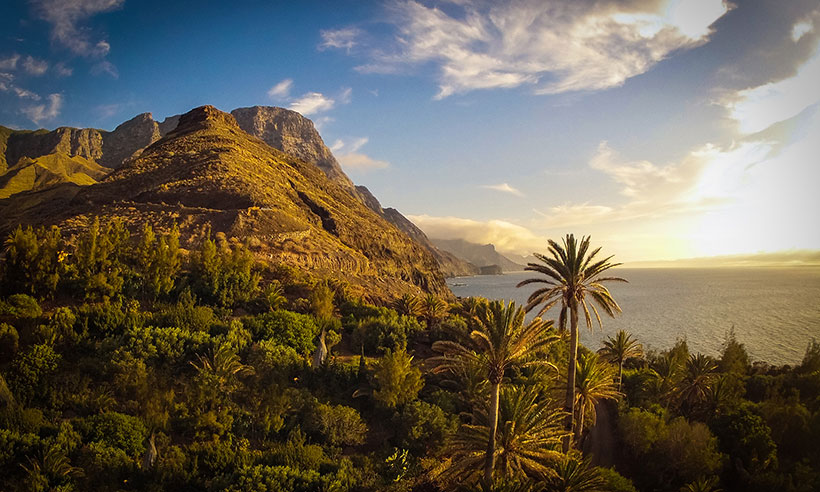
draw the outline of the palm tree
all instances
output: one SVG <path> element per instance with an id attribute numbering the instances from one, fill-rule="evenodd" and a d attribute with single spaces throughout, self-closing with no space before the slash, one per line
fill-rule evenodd
<path id="1" fill-rule="evenodd" d="M 451 341 L 438 341 L 433 344 L 433 349 L 443 355 L 435 358 L 436 366 L 435 371 L 458 371 L 464 364 L 477 363 L 485 369 L 490 387 L 490 397 L 488 419 L 489 430 L 488 434 L 484 468 L 484 479 L 487 484 L 491 484 L 495 461 L 495 453 L 500 386 L 506 369 L 513 364 L 522 362 L 536 350 L 556 340 L 548 333 L 552 326 L 552 322 L 543 322 L 539 317 L 524 325 L 525 311 L 511 302 L 506 307 L 503 301 L 494 301 L 481 307 L 475 321 L 475 328 L 462 343 Z M 547 363 L 541 360 L 533 363 Z"/>
<path id="2" fill-rule="evenodd" d="M 500 393 L 499 418 L 495 470 L 501 478 L 512 479 L 525 475 L 531 478 L 542 479 L 553 475 L 551 466 L 561 461 L 564 455 L 557 450 L 565 433 L 562 429 L 563 414 L 550 399 L 541 398 L 537 390 L 520 386 L 504 388 Z M 490 417 L 485 408 L 473 413 L 473 424 L 462 425 L 448 447 L 453 452 L 452 463 L 441 476 L 445 478 L 463 480 L 475 475 L 485 459 L 485 450 L 488 437 L 491 433 L 489 423 Z"/>
<path id="3" fill-rule="evenodd" d="M 681 365 L 679 358 L 671 351 L 663 354 L 652 362 L 651 369 L 655 376 L 654 387 L 654 391 L 661 400 L 665 400 L 667 408 L 680 379 Z"/>
<path id="4" fill-rule="evenodd" d="M 603 490 L 606 483 L 599 473 L 597 468 L 593 467 L 588 459 L 580 459 L 577 457 L 567 455 L 555 470 L 555 476 L 549 480 L 545 489 L 547 492 L 590 492 Z"/>
<path id="5" fill-rule="evenodd" d="M 595 407 L 600 400 L 607 399 L 616 399 L 621 395 L 615 388 L 613 373 L 610 366 L 600 362 L 596 354 L 590 353 L 585 356 L 580 357 L 577 363 L 576 374 L 576 403 L 578 419 L 576 426 L 576 440 L 580 440 L 583 433 L 585 414 L 590 415 L 594 423 L 596 416 Z"/>
<path id="6" fill-rule="evenodd" d="M 643 355 L 643 350 L 641 345 L 627 332 L 623 330 L 619 330 L 614 338 L 610 336 L 604 342 L 604 346 L 601 352 L 606 358 L 618 364 L 618 391 L 621 391 L 623 368 L 624 361 L 630 358 L 639 357 Z"/>
<path id="7" fill-rule="evenodd" d="M 679 490 L 682 492 L 722 492 L 722 489 L 718 488 L 719 481 L 718 477 L 702 477 L 697 480 L 684 486 Z"/>
<path id="8" fill-rule="evenodd" d="M 681 405 L 690 411 L 709 399 L 711 392 L 711 387 L 717 376 L 717 363 L 711 358 L 700 353 L 695 355 L 691 355 L 686 363 L 686 368 L 684 376 L 681 382 L 680 397 Z"/>
<path id="9" fill-rule="evenodd" d="M 421 315 L 422 311 L 421 303 L 418 297 L 406 293 L 401 297 L 396 299 L 393 303 L 393 309 L 397 311 L 399 314 L 408 316 L 417 317 Z"/>
<path id="10" fill-rule="evenodd" d="M 526 270 L 543 274 L 547 278 L 531 278 L 520 282 L 517 287 L 535 283 L 546 284 L 546 286 L 535 290 L 528 298 L 527 312 L 542 304 L 538 314 L 540 316 L 559 303 L 561 307 L 558 319 L 558 328 L 562 333 L 566 333 L 566 323 L 568 313 L 570 318 L 570 344 L 565 409 L 568 414 L 567 428 L 572 432 L 575 398 L 575 375 L 578 341 L 578 323 L 579 311 L 583 312 L 587 327 L 592 330 L 592 316 L 590 308 L 600 327 L 602 323 L 598 310 L 598 306 L 611 317 L 622 311 L 619 306 L 603 283 L 609 281 L 627 282 L 619 277 L 601 277 L 602 273 L 621 264 L 608 261 L 613 257 L 596 260 L 600 247 L 588 254 L 590 237 L 582 237 L 580 243 L 570 234 L 563 239 L 561 246 L 552 240 L 548 240 L 550 256 L 535 253 L 536 258 L 542 263 L 528 263 Z M 568 438 L 564 445 L 564 450 L 568 451 L 570 443 Z M 588 304 L 587 295 L 593 302 Z"/>
<path id="11" fill-rule="evenodd" d="M 421 307 L 423 315 L 427 323 L 428 328 L 432 327 L 447 315 L 448 305 L 446 302 L 432 294 L 427 294 L 421 302 L 422 306 Z"/>

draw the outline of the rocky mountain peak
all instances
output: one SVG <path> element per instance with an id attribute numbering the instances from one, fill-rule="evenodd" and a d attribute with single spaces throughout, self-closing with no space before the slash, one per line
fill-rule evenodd
<path id="1" fill-rule="evenodd" d="M 176 127 L 172 132 L 176 134 L 194 131 L 205 128 L 220 126 L 233 128 L 238 130 L 239 126 L 235 118 L 231 114 L 223 112 L 211 105 L 206 105 L 195 108 L 179 117 L 179 121 Z"/>
<path id="2" fill-rule="evenodd" d="M 254 106 L 235 109 L 231 113 L 235 118 L 240 128 L 246 132 L 262 140 L 270 146 L 317 166 L 334 182 L 353 193 L 354 189 L 353 184 L 343 171 L 330 150 L 325 144 L 311 120 L 294 111 L 278 107 L 264 106 Z"/>

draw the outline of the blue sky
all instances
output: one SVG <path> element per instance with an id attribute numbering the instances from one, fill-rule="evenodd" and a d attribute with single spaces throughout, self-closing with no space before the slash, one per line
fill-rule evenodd
<path id="1" fill-rule="evenodd" d="M 137 114 L 151 111 L 157 120 L 208 103 L 227 111 L 252 104 L 291 107 L 311 118 L 354 182 L 368 186 L 385 206 L 396 206 L 432 236 L 493 243 L 506 252 L 523 254 L 542 249 L 546 238 L 570 232 L 587 235 L 623 260 L 661 259 L 795 249 L 819 249 L 820 171 L 820 55 L 820 4 L 812 1 L 739 1 L 728 4 L 719 0 L 555 2 L 538 1 L 236 2 L 161 2 L 126 0 L 34 0 L 7 2 L 0 29 L 0 124 L 16 128 L 71 126 L 111 129 Z"/>

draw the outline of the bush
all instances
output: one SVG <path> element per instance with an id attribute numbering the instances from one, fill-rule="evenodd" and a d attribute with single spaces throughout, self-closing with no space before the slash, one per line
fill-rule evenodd
<path id="1" fill-rule="evenodd" d="M 0 301 L 0 315 L 13 316 L 11 317 L 31 319 L 40 317 L 43 313 L 41 308 L 35 299 L 25 294 L 15 294 L 8 297 L 7 301 Z"/>
<path id="2" fill-rule="evenodd" d="M 444 445 L 457 428 L 459 423 L 458 418 L 453 415 L 448 415 L 438 406 L 422 401 L 413 401 L 405 406 L 393 419 L 396 431 L 397 445 L 402 448 L 410 450 L 416 454 L 421 455 L 428 453 L 433 453 Z"/>
<path id="3" fill-rule="evenodd" d="M 386 408 L 396 408 L 416 399 L 417 395 L 423 386 L 423 382 L 420 370 L 412 366 L 413 357 L 407 354 L 405 350 L 401 349 L 394 352 L 388 351 L 376 364 L 373 375 L 373 383 L 374 387 L 372 395 L 375 401 Z"/>
<path id="4" fill-rule="evenodd" d="M 422 326 L 414 317 L 400 316 L 394 311 L 386 310 L 381 315 L 364 318 L 358 323 L 353 334 L 354 347 L 364 347 L 365 352 L 371 355 L 381 353 L 387 350 L 394 351 L 406 349 L 408 337 L 415 333 L 423 330 Z"/>
<path id="5" fill-rule="evenodd" d="M 355 409 L 342 405 L 315 404 L 311 410 L 306 420 L 306 430 L 319 436 L 327 443 L 333 446 L 346 445 L 358 445 L 363 443 L 367 432 L 367 427 Z"/>
<path id="6" fill-rule="evenodd" d="M 272 340 L 279 344 L 291 347 L 301 354 L 310 354 L 315 348 L 315 339 L 319 333 L 319 329 L 313 317 L 284 310 L 278 310 L 253 318 L 247 318 L 246 324 L 254 336 L 254 340 Z"/>
<path id="7" fill-rule="evenodd" d="M 23 404 L 29 404 L 36 400 L 48 403 L 53 393 L 51 386 L 51 377 L 56 372 L 61 356 L 55 352 L 52 346 L 45 344 L 37 344 L 30 347 L 15 358 L 12 364 L 9 381 L 13 393 Z"/>
<path id="8" fill-rule="evenodd" d="M 127 455 L 133 457 L 141 456 L 145 449 L 145 440 L 148 434 L 146 427 L 139 418 L 116 412 L 106 412 L 87 419 L 88 430 L 86 437 L 86 441 L 103 443 L 107 446 L 123 451 Z"/>
<path id="9" fill-rule="evenodd" d="M 17 353 L 19 346 L 19 336 L 17 330 L 11 325 L 4 323 L 0 323 L 0 361 L 9 361 L 13 359 Z"/>

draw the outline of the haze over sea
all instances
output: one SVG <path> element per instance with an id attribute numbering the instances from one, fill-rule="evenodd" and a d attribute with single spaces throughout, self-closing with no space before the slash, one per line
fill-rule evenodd
<path id="1" fill-rule="evenodd" d="M 808 343 L 814 338 L 820 339 L 820 268 L 813 267 L 771 268 L 651 268 L 641 269 L 617 268 L 614 275 L 628 279 L 629 283 L 609 283 L 610 290 L 624 312 L 615 318 L 602 317 L 603 331 L 595 325 L 592 332 L 586 329 L 582 316 L 581 343 L 594 350 L 600 349 L 603 339 L 621 329 L 629 331 L 648 349 L 668 349 L 678 338 L 685 337 L 691 353 L 699 352 L 714 356 L 718 355 L 729 330 L 734 326 L 737 340 L 744 344 L 751 358 L 771 364 L 795 364 L 801 361 Z M 522 306 L 538 284 L 531 284 L 518 289 L 514 286 L 521 280 L 539 275 L 532 272 L 516 272 L 497 276 L 462 277 L 448 280 L 448 284 L 455 295 L 463 297 L 480 296 L 492 299 L 514 300 Z M 557 319 L 558 311 L 554 309 L 544 315 L 544 319 Z"/>

